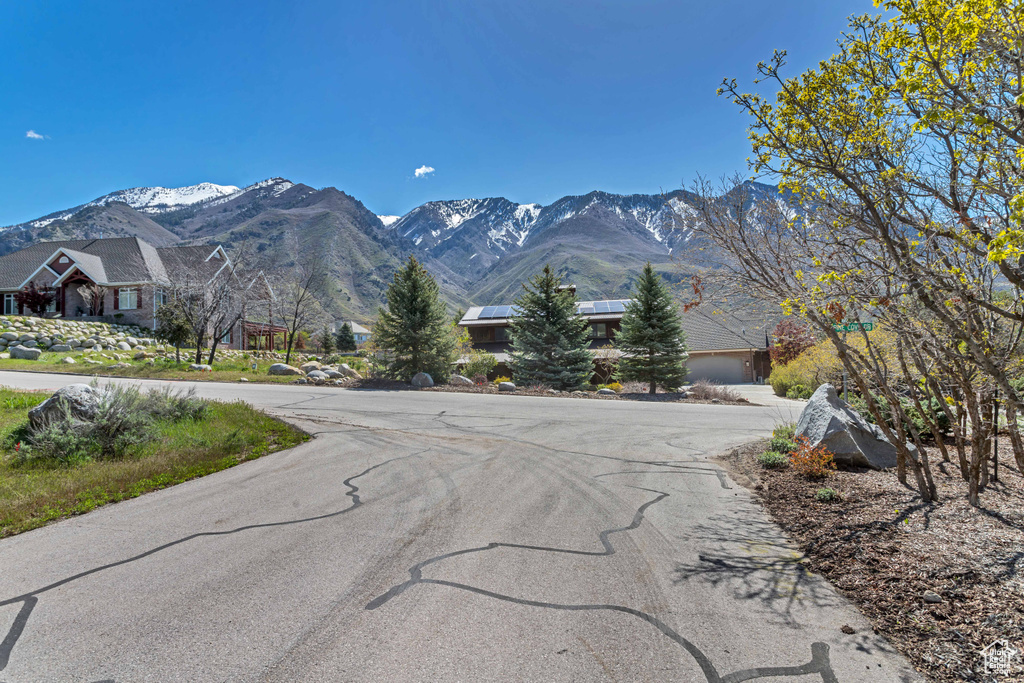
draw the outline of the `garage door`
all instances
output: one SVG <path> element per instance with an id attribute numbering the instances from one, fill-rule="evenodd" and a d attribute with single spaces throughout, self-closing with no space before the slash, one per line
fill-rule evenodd
<path id="1" fill-rule="evenodd" d="M 719 355 L 708 355 L 706 356 L 693 356 L 685 362 L 688 370 L 687 378 L 690 382 L 702 379 L 722 384 L 738 384 L 744 382 L 744 360 L 733 356 Z"/>

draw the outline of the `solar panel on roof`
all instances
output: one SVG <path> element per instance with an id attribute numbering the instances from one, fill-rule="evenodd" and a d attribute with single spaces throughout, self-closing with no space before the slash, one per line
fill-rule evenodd
<path id="1" fill-rule="evenodd" d="M 609 313 L 623 313 L 625 310 L 625 301 L 620 300 L 618 301 L 612 301 L 608 302 L 609 306 Z"/>
<path id="2" fill-rule="evenodd" d="M 609 306 L 610 302 L 606 301 L 599 301 L 594 303 L 594 307 L 595 313 L 600 314 L 605 314 L 610 312 Z"/>
<path id="3" fill-rule="evenodd" d="M 579 314 L 584 315 L 591 315 L 595 313 L 594 307 L 592 303 L 588 303 L 586 304 L 581 304 L 578 310 Z"/>
<path id="4" fill-rule="evenodd" d="M 492 306 L 487 306 L 482 309 L 479 318 L 492 318 L 496 316 L 494 314 L 497 308 L 498 307 Z"/>

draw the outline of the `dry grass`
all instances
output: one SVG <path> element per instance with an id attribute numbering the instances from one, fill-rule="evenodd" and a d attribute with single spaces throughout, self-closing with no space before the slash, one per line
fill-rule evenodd
<path id="1" fill-rule="evenodd" d="M 114 460 L 95 460 L 69 467 L 43 461 L 22 461 L 15 452 L 16 444 L 12 437 L 25 421 L 28 410 L 46 398 L 47 394 L 29 393 L 0 388 L 0 537 L 16 534 L 64 517 L 85 513 L 99 506 L 133 497 L 227 468 L 300 443 L 308 438 L 305 434 L 242 403 L 212 403 L 204 419 L 159 424 L 156 438 L 144 445 L 130 457 Z"/>

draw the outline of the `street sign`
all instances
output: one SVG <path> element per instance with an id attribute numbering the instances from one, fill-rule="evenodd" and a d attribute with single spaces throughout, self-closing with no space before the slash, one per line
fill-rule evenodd
<path id="1" fill-rule="evenodd" d="M 836 331 L 851 332 L 862 331 L 869 332 L 873 330 L 873 322 L 848 322 L 841 325 L 832 325 Z"/>

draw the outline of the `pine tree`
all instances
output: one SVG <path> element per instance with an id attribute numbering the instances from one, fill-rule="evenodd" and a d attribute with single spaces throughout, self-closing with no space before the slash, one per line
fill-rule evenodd
<path id="1" fill-rule="evenodd" d="M 618 364 L 618 378 L 623 381 L 638 381 L 648 383 L 650 393 L 655 394 L 658 385 L 673 390 L 682 384 L 686 376 L 685 361 L 687 357 L 685 340 L 678 309 L 667 287 L 648 261 L 635 287 L 632 300 L 626 307 L 620 330 L 615 337 L 613 346 L 624 353 Z"/>
<path id="2" fill-rule="evenodd" d="M 350 323 L 345 322 L 338 331 L 336 341 L 337 350 L 341 352 L 348 352 L 357 350 L 357 346 Z"/>
<path id="3" fill-rule="evenodd" d="M 325 326 L 322 330 L 319 336 L 319 341 L 325 356 L 329 356 L 333 354 L 336 349 L 336 344 L 335 337 L 331 332 L 329 326 Z"/>
<path id="4" fill-rule="evenodd" d="M 533 278 L 529 284 L 524 284 L 524 292 L 516 302 L 518 312 L 510 321 L 512 341 L 510 356 L 510 366 L 515 380 L 525 385 L 542 384 L 563 390 L 577 389 L 588 382 L 593 373 L 593 355 L 589 349 L 590 323 L 577 313 L 577 300 L 574 292 L 560 289 L 561 279 L 546 265 L 543 273 Z"/>
<path id="5" fill-rule="evenodd" d="M 436 281 L 411 255 L 406 266 L 397 272 L 387 292 L 387 308 L 379 308 L 379 317 L 374 333 L 375 342 L 388 356 L 387 373 L 390 377 L 407 381 L 420 372 L 425 372 L 438 382 L 447 381 L 456 360 L 456 341 L 449 314 L 439 296 L 439 289 Z"/>

